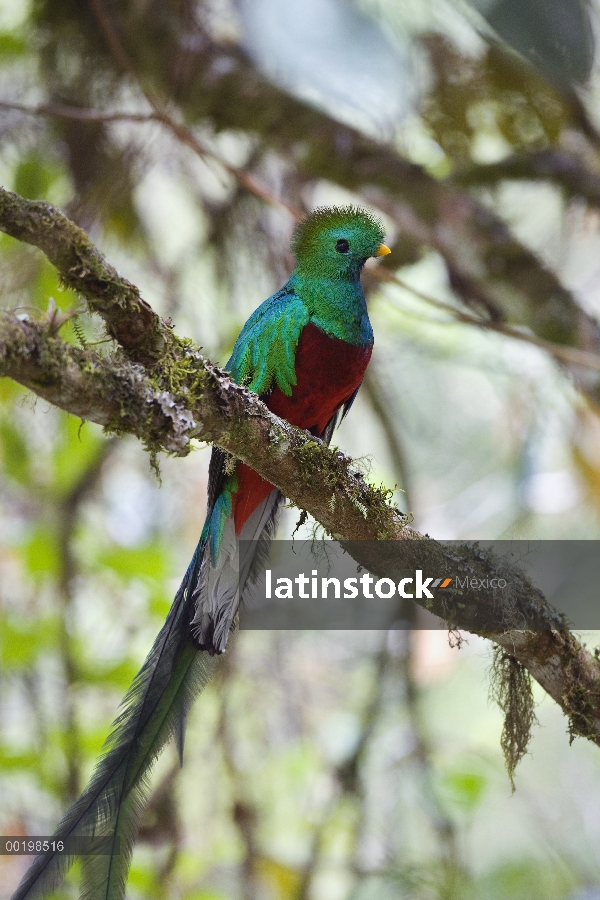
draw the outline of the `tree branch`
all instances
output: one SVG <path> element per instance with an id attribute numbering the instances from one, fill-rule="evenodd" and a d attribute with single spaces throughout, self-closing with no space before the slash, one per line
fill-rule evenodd
<path id="1" fill-rule="evenodd" d="M 400 577 L 408 545 L 414 550 L 411 563 L 445 571 L 449 564 L 458 576 L 488 578 L 495 560 L 467 545 L 449 554 L 443 547 L 412 530 L 405 517 L 387 505 L 385 493 L 366 484 L 348 458 L 274 416 L 258 398 L 237 385 L 191 348 L 182 351 L 181 363 L 194 387 L 192 404 L 190 387 L 184 383 L 180 397 L 158 388 L 136 366 L 119 358 L 104 358 L 61 342 L 48 324 L 22 320 L 9 311 L 0 313 L 0 375 L 12 377 L 45 399 L 78 416 L 86 418 L 119 433 L 132 433 L 153 449 L 163 449 L 182 455 L 188 451 L 190 437 L 198 433 L 243 460 L 283 491 L 296 504 L 308 510 L 357 560 L 376 576 Z M 571 718 L 572 731 L 600 742 L 600 665 L 564 627 L 564 623 L 523 576 L 517 576 L 518 616 L 531 628 L 545 631 L 498 630 L 497 598 L 484 606 L 475 591 L 444 592 L 444 601 L 430 601 L 430 610 L 454 626 L 483 634 L 503 646 L 525 666 Z M 402 541 L 405 552 L 398 554 L 396 541 Z"/>
<path id="2" fill-rule="evenodd" d="M 368 485 L 348 457 L 273 415 L 256 396 L 233 382 L 229 375 L 211 364 L 192 343 L 175 337 L 141 298 L 138 289 L 117 274 L 81 230 L 54 209 L 2 192 L 0 196 L 0 227 L 42 246 L 63 273 L 76 263 L 70 276 L 93 308 L 101 309 L 107 323 L 119 335 L 121 323 L 127 334 L 125 308 L 134 319 L 143 310 L 149 325 L 139 343 L 108 356 L 66 344 L 57 333 L 61 318 L 51 317 L 39 322 L 9 310 L 0 311 L 0 376 L 10 377 L 67 412 L 102 425 L 111 433 L 136 435 L 153 453 L 162 450 L 184 456 L 189 450 L 192 436 L 213 442 L 253 468 L 300 507 L 309 511 L 373 576 L 401 578 L 407 566 L 452 572 L 456 577 L 486 579 L 498 573 L 494 555 L 466 543 L 449 550 L 411 528 L 406 517 L 388 504 L 389 491 Z M 451 587 L 438 596 L 420 603 L 452 626 L 481 634 L 498 643 L 524 665 L 569 716 L 571 731 L 600 743 L 600 663 L 566 629 L 565 622 L 521 572 L 511 570 L 512 604 L 503 606 L 500 594 L 482 597 L 475 589 Z M 149 372 L 130 359 L 148 344 L 148 335 L 164 336 L 164 349 L 159 365 Z M 45 222 L 50 234 L 42 241 L 38 233 Z M 155 360 L 156 343 L 149 358 Z M 105 273 L 99 285 L 98 272 Z"/>
<path id="3" fill-rule="evenodd" d="M 100 314 L 106 323 L 108 332 L 129 354 L 132 360 L 154 364 L 172 342 L 172 334 L 152 309 L 141 297 L 138 288 L 118 274 L 89 239 L 85 232 L 56 208 L 44 202 L 27 200 L 0 187 L 0 230 L 19 240 L 36 246 L 43 251 L 58 271 L 64 284 L 86 298 L 91 311 Z"/>
<path id="4" fill-rule="evenodd" d="M 453 180 L 457 185 L 474 186 L 493 186 L 503 180 L 554 181 L 568 198 L 583 198 L 590 206 L 600 207 L 600 177 L 596 171 L 590 169 L 582 157 L 575 152 L 554 148 L 551 148 L 525 155 L 513 156 L 499 162 L 485 165 L 481 164 L 458 172 L 453 176 Z"/>
<path id="5" fill-rule="evenodd" d="M 491 331 L 536 347 L 544 351 L 574 372 L 578 369 L 590 369 L 600 373 L 600 353 L 593 353 L 583 349 L 542 339 L 529 332 L 520 330 L 513 326 L 452 306 L 429 295 L 412 286 L 384 267 L 380 267 L 369 269 L 368 276 L 380 282 L 395 284 L 447 315 L 457 322 L 470 325 L 484 330 Z"/>

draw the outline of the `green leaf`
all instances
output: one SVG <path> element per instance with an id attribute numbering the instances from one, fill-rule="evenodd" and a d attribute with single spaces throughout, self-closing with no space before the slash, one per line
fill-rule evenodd
<path id="1" fill-rule="evenodd" d="M 47 260 L 41 258 L 38 275 L 31 285 L 31 301 L 45 311 L 48 307 L 49 299 L 53 298 L 60 309 L 70 309 L 78 303 L 76 292 L 63 288 L 56 270 Z"/>
<path id="2" fill-rule="evenodd" d="M 10 31 L 2 31 L 0 34 L 0 60 L 7 62 L 24 54 L 27 50 L 27 46 L 24 38 Z"/>
<path id="3" fill-rule="evenodd" d="M 90 684 L 97 684 L 105 688 L 114 688 L 120 691 L 129 687 L 139 668 L 139 664 L 127 659 L 109 666 L 93 665 L 88 661 L 78 666 L 78 681 Z"/>
<path id="4" fill-rule="evenodd" d="M 5 614 L 0 617 L 0 660 L 4 670 L 14 670 L 30 668 L 41 651 L 56 644 L 58 633 L 58 622 L 56 618 L 48 616 L 33 621 L 20 619 Z"/>
<path id="5" fill-rule="evenodd" d="M 487 780 L 485 776 L 477 772 L 456 770 L 445 775 L 444 780 L 444 785 L 452 801 L 457 805 L 469 810 L 474 810 L 480 802 L 487 784 Z"/>
<path id="6" fill-rule="evenodd" d="M 60 497 L 65 496 L 80 479 L 96 457 L 104 440 L 98 428 L 89 423 L 83 423 L 78 419 L 66 414 L 61 417 L 61 433 L 53 454 L 54 472 L 54 492 Z"/>
<path id="7" fill-rule="evenodd" d="M 12 424 L 8 419 L 4 418 L 0 422 L 0 457 L 5 474 L 19 483 L 27 482 L 29 475 L 29 458 L 28 445 L 21 431 Z"/>
<path id="8" fill-rule="evenodd" d="M 41 524 L 37 526 L 32 532 L 28 541 L 24 544 L 22 552 L 28 572 L 36 578 L 56 578 L 60 571 L 60 558 L 57 534 L 50 526 Z"/>
<path id="9" fill-rule="evenodd" d="M 14 177 L 14 190 L 23 197 L 34 200 L 46 198 L 52 185 L 63 172 L 54 160 L 49 162 L 39 151 L 34 151 L 24 156 L 19 162 Z"/>
<path id="10" fill-rule="evenodd" d="M 206 889 L 208 890 L 202 890 L 190 892 L 185 894 L 185 900 L 227 900 L 226 895 L 222 893 Z"/>
<path id="11" fill-rule="evenodd" d="M 17 399 L 27 393 L 27 389 L 8 378 L 0 378 L 0 401 L 4 404 Z"/>
<path id="12" fill-rule="evenodd" d="M 18 770 L 22 770 L 29 772 L 36 770 L 39 765 L 40 759 L 39 751 L 29 751 L 12 753 L 4 747 L 0 746 L 0 770 L 3 776 L 10 771 L 14 772 Z"/>
<path id="13" fill-rule="evenodd" d="M 131 548 L 113 547 L 99 557 L 98 563 L 107 567 L 126 578 L 138 578 L 156 580 L 163 580 L 167 574 L 167 548 L 160 542 L 154 542 L 142 547 Z"/>
<path id="14" fill-rule="evenodd" d="M 575 879 L 566 866 L 553 864 L 546 859 L 542 865 L 536 861 L 523 860 L 516 862 L 510 862 L 499 867 L 479 881 L 477 885 L 477 896 L 484 897 L 488 900 L 504 900 L 509 897 L 513 900 L 563 900 L 574 896 Z"/>

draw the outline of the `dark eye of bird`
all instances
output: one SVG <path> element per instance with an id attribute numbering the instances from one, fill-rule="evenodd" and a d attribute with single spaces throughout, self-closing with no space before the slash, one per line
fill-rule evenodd
<path id="1" fill-rule="evenodd" d="M 335 248 L 337 252 L 342 253 L 348 253 L 350 246 L 348 241 L 344 239 L 341 239 L 336 242 Z"/>

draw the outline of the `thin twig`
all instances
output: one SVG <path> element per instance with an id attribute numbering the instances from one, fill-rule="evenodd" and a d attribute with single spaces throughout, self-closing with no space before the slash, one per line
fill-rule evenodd
<path id="1" fill-rule="evenodd" d="M 155 99 L 145 95 L 154 110 L 146 113 L 124 112 L 111 113 L 90 109 L 82 109 L 61 104 L 43 104 L 36 106 L 28 106 L 23 104 L 0 101 L 0 108 L 22 112 L 31 115 L 64 118 L 79 121 L 104 123 L 119 122 L 148 123 L 153 122 L 163 125 L 182 143 L 189 147 L 201 158 L 215 161 L 246 190 L 258 198 L 272 205 L 286 209 L 297 222 L 303 217 L 302 211 L 289 204 L 282 198 L 276 195 L 258 179 L 246 170 L 228 162 L 198 139 L 189 128 L 179 122 L 163 107 Z"/>
<path id="2" fill-rule="evenodd" d="M 142 83 L 133 63 L 129 57 L 117 31 L 101 0 L 91 0 L 92 7 L 112 53 L 115 59 L 134 79 L 153 110 L 156 118 L 163 124 L 183 143 L 192 149 L 201 157 L 209 156 L 219 162 L 221 166 L 245 188 L 259 198 L 269 203 L 284 206 L 297 219 L 302 218 L 302 212 L 289 207 L 281 198 L 277 198 L 248 172 L 223 160 L 204 146 L 186 126 L 175 120 L 153 92 L 148 91 Z"/>
<path id="3" fill-rule="evenodd" d="M 154 112 L 138 113 L 126 111 L 116 112 L 105 112 L 98 110 L 53 103 L 31 106 L 14 102 L 0 101 L 0 109 L 18 111 L 29 115 L 65 118 L 79 121 L 99 123 L 106 122 L 106 123 L 122 121 L 141 122 L 157 121 L 157 116 Z"/>
<path id="4" fill-rule="evenodd" d="M 545 351 L 561 362 L 568 364 L 600 371 L 600 356 L 590 352 L 543 339 L 504 323 L 482 318 L 452 306 L 429 295 L 409 284 L 384 267 L 374 267 L 368 271 L 372 277 L 382 282 L 395 284 L 437 309 L 446 313 L 458 322 L 471 325 L 481 329 L 495 332 L 520 341 L 531 344 Z M 399 305 L 393 300 L 388 298 L 394 305 Z"/>
<path id="5" fill-rule="evenodd" d="M 109 113 L 89 109 L 85 110 L 58 104 L 47 104 L 34 107 L 0 101 L 0 108 L 13 109 L 32 115 L 55 116 L 84 121 L 110 122 L 114 121 L 157 122 L 169 129 L 176 138 L 189 147 L 201 158 L 214 160 L 245 189 L 259 199 L 284 209 L 298 222 L 302 217 L 302 212 L 275 194 L 252 174 L 242 168 L 229 163 L 200 141 L 189 128 L 175 120 L 165 109 L 160 107 L 153 100 L 154 112 L 136 113 L 131 112 Z M 454 307 L 427 294 L 408 283 L 384 267 L 369 268 L 369 275 L 378 281 L 396 284 L 437 309 L 448 314 L 456 321 L 500 334 L 537 347 L 564 364 L 600 371 L 600 356 L 591 352 L 549 341 L 490 318 L 485 319 Z"/>

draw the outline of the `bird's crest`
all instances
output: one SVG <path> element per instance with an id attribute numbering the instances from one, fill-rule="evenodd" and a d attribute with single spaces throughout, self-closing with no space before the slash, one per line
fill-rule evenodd
<path id="1" fill-rule="evenodd" d="M 365 232 L 371 236 L 375 244 L 383 242 L 385 233 L 383 224 L 380 219 L 369 211 L 359 207 L 350 205 L 341 207 L 320 207 L 316 209 L 297 225 L 292 239 L 291 248 L 297 259 L 310 254 L 315 244 L 325 232 L 335 229 L 349 227 Z"/>

